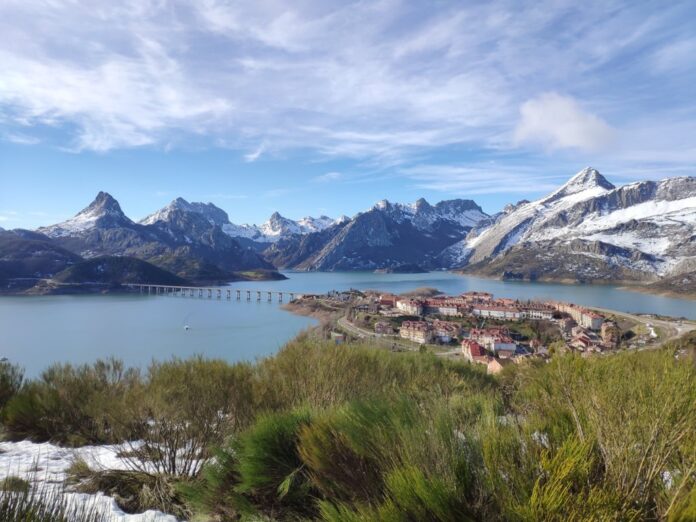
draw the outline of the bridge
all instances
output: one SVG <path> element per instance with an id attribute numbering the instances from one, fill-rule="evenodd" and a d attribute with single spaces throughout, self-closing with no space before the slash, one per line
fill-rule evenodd
<path id="1" fill-rule="evenodd" d="M 239 289 L 228 287 L 201 287 L 166 285 L 138 284 L 129 284 L 123 285 L 142 294 L 181 297 L 192 297 L 213 299 L 242 300 L 251 301 L 254 299 L 257 301 L 265 300 L 271 303 L 275 298 L 279 302 L 283 302 L 286 296 L 291 301 L 297 298 L 301 298 L 303 295 L 295 292 L 289 292 L 261 290 Z"/>

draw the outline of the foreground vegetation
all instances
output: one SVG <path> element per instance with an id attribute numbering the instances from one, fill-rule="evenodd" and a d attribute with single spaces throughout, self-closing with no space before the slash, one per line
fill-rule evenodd
<path id="1" fill-rule="evenodd" d="M 95 470 L 78 461 L 71 468 L 71 487 L 84 492 L 105 491 L 130 512 L 152 508 L 199 520 L 449 521 L 472 520 L 696 520 L 696 366 L 691 352 L 696 348 L 696 338 L 684 339 L 661 350 L 585 359 L 570 355 L 555 357 L 549 364 L 512 365 L 494 379 L 468 363 L 438 359 L 430 354 L 392 353 L 361 345 L 337 346 L 302 336 L 272 357 L 251 365 L 198 358 L 155 363 L 141 373 L 112 360 L 81 367 L 55 365 L 34 381 L 23 382 L 17 370 L 6 364 L 0 370 L 0 409 L 5 438 L 55 442 L 66 445 L 120 443 L 133 468 L 124 472 Z"/>

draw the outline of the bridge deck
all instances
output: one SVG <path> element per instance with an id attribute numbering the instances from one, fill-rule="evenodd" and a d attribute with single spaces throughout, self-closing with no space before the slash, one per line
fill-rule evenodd
<path id="1" fill-rule="evenodd" d="M 138 290 L 142 294 L 146 293 L 149 295 L 174 295 L 194 297 L 213 299 L 212 298 L 222 299 L 223 295 L 228 299 L 232 299 L 233 295 L 237 300 L 241 300 L 243 295 L 248 300 L 252 300 L 252 296 L 256 297 L 257 302 L 262 300 L 262 295 L 268 301 L 272 301 L 275 297 L 281 303 L 286 295 L 291 301 L 297 298 L 301 298 L 302 294 L 295 292 L 271 290 L 264 290 L 242 289 L 225 286 L 213 286 L 207 287 L 191 286 L 169 285 L 135 284 L 127 284 L 123 286 Z"/>

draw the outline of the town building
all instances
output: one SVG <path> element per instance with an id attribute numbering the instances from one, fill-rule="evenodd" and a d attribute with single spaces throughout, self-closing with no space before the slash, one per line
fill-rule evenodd
<path id="1" fill-rule="evenodd" d="M 533 302 L 528 302 L 520 307 L 522 319 L 541 320 L 549 320 L 553 319 L 554 309 L 550 306 L 543 303 Z"/>
<path id="2" fill-rule="evenodd" d="M 480 344 L 487 350 L 497 355 L 499 351 L 510 351 L 514 353 L 518 345 L 509 337 L 507 329 L 503 328 L 492 328 L 490 329 L 471 329 L 469 333 L 469 338 L 476 341 Z"/>
<path id="3" fill-rule="evenodd" d="M 435 320 L 432 324 L 433 332 L 434 336 L 442 343 L 448 343 L 459 336 L 461 328 L 457 323 L 447 321 Z"/>
<path id="4" fill-rule="evenodd" d="M 400 336 L 404 338 L 420 344 L 430 343 L 433 337 L 433 332 L 430 324 L 424 321 L 404 321 L 401 326 L 400 331 Z"/>
<path id="5" fill-rule="evenodd" d="M 376 321 L 374 328 L 375 333 L 382 335 L 394 335 L 394 330 L 391 324 L 387 321 Z"/>
<path id="6" fill-rule="evenodd" d="M 552 304 L 558 311 L 566 313 L 572 317 L 579 325 L 592 330 L 600 330 L 604 319 L 602 316 L 586 308 L 574 304 L 568 303 L 557 302 Z"/>
<path id="7" fill-rule="evenodd" d="M 461 345 L 462 353 L 465 359 L 471 362 L 483 364 L 487 364 L 490 357 L 482 346 L 476 341 L 469 339 L 463 339 Z"/>
<path id="8" fill-rule="evenodd" d="M 381 294 L 379 297 L 379 305 L 392 308 L 396 306 L 396 303 L 398 299 L 397 295 L 391 294 Z"/>
<path id="9" fill-rule="evenodd" d="M 616 348 L 620 340 L 620 331 L 617 325 L 612 321 L 604 321 L 601 327 L 600 333 L 603 343 L 609 348 Z"/>
<path id="10" fill-rule="evenodd" d="M 396 302 L 396 308 L 404 313 L 404 314 L 414 316 L 419 316 L 423 314 L 423 303 L 419 301 L 410 299 L 398 299 Z"/>
<path id="11" fill-rule="evenodd" d="M 515 321 L 521 319 L 521 313 L 519 309 L 513 306 L 504 305 L 476 304 L 472 306 L 472 314 L 476 316 L 501 320 L 510 320 Z"/>

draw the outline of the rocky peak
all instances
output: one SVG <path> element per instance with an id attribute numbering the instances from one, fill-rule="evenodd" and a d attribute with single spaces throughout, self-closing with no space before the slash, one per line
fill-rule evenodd
<path id="1" fill-rule="evenodd" d="M 413 205 L 414 208 L 416 212 L 433 209 L 432 208 L 432 207 L 427 201 L 425 198 L 419 198 Z"/>
<path id="2" fill-rule="evenodd" d="M 561 187 L 546 198 L 547 202 L 553 201 L 559 199 L 572 195 L 591 190 L 598 193 L 609 190 L 612 190 L 616 187 L 611 183 L 595 169 L 591 167 L 586 167 L 572 177 Z"/>
<path id="3" fill-rule="evenodd" d="M 168 222 L 179 212 L 193 213 L 202 215 L 211 225 L 217 225 L 222 227 L 229 223 L 229 219 L 227 213 L 218 207 L 211 203 L 189 202 L 182 197 L 178 197 L 165 207 L 141 220 L 140 224 L 149 225 L 159 222 Z"/>
<path id="4" fill-rule="evenodd" d="M 103 215 L 120 216 L 124 218 L 126 217 L 116 199 L 106 192 L 100 191 L 90 205 L 78 213 L 77 216 L 99 216 Z"/>

